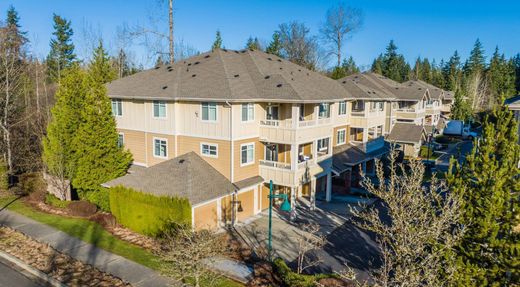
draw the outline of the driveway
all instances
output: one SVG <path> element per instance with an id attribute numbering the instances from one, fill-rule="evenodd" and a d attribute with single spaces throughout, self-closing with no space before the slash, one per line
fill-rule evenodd
<path id="1" fill-rule="evenodd" d="M 323 272 L 328 273 L 344 271 L 346 263 L 357 272 L 360 278 L 366 278 L 367 271 L 380 265 L 379 252 L 372 235 L 361 230 L 348 220 L 350 216 L 349 207 L 358 208 L 358 205 L 337 202 L 327 203 L 318 201 L 316 210 L 310 211 L 305 201 L 299 201 L 298 218 L 295 222 L 289 222 L 287 214 L 273 213 L 272 227 L 274 256 L 280 257 L 294 267 L 298 253 L 298 239 L 303 235 L 308 235 L 301 227 L 306 223 L 316 223 L 320 225 L 320 234 L 326 237 L 328 243 L 322 248 L 310 256 L 318 256 L 322 261 L 320 265 L 307 271 L 312 272 Z M 261 256 L 267 255 L 268 215 L 265 211 L 258 219 L 246 225 L 239 226 L 235 229 L 255 250 Z"/>
<path id="2" fill-rule="evenodd" d="M 449 166 L 449 162 L 452 156 L 454 157 L 461 163 L 465 161 L 465 158 L 468 153 L 471 152 L 473 145 L 473 141 L 466 140 L 456 144 L 450 148 L 436 160 L 436 165 L 438 170 L 444 172 L 448 170 Z"/>

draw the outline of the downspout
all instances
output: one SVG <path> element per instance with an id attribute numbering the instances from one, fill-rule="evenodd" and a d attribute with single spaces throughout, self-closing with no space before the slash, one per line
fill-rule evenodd
<path id="1" fill-rule="evenodd" d="M 234 180 L 234 168 L 233 170 L 234 162 L 234 152 L 233 131 L 233 114 L 232 105 L 226 99 L 225 104 L 230 108 L 229 125 L 229 129 L 230 139 L 229 137 L 230 145 L 230 180 L 232 184 Z M 235 203 L 237 199 L 237 194 L 239 193 L 235 190 L 233 194 L 231 202 L 232 202 L 232 226 L 236 225 L 235 224 L 237 214 L 236 213 Z"/>

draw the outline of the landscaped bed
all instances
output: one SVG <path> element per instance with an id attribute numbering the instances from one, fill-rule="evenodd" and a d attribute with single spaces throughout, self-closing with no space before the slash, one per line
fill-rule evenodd
<path id="1" fill-rule="evenodd" d="M 0 249 L 5 252 L 17 258 L 27 264 L 57 280 L 69 286 L 112 286 L 116 287 L 123 286 L 132 286 L 124 282 L 120 279 L 101 271 L 96 268 L 81 262 L 57 251 L 47 245 L 37 241 L 9 228 L 4 227 L 0 227 Z"/>
<path id="2" fill-rule="evenodd" d="M 58 229 L 66 233 L 107 251 L 121 256 L 145 266 L 158 271 L 164 269 L 164 264 L 157 255 L 155 255 L 151 249 L 136 245 L 121 239 L 109 232 L 99 223 L 83 218 L 66 215 L 66 210 L 61 214 L 53 214 L 60 211 L 46 205 L 42 208 L 51 208 L 47 211 L 54 213 L 43 212 L 32 205 L 41 206 L 42 202 L 38 203 L 33 202 L 29 203 L 27 198 L 20 198 L 12 195 L 0 194 L 0 209 L 5 207 L 30 218 Z M 241 284 L 225 278 L 221 278 L 215 286 L 242 286 Z M 140 235 L 130 232 L 122 238 L 140 237 Z M 124 233 L 125 229 L 118 230 Z"/>

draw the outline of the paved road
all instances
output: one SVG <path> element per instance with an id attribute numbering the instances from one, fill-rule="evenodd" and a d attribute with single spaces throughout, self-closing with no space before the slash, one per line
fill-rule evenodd
<path id="1" fill-rule="evenodd" d="M 13 287 L 15 286 L 20 287 L 39 287 L 42 286 L 32 281 L 14 269 L 0 262 L 0 287 Z"/>
<path id="2" fill-rule="evenodd" d="M 454 148 L 449 149 L 446 153 L 440 156 L 437 160 L 437 169 L 441 171 L 447 171 L 449 167 L 449 162 L 451 157 L 453 156 L 458 159 L 459 163 L 462 163 L 465 159 L 466 155 L 470 152 L 471 152 L 473 146 L 473 142 L 468 140 L 467 140 L 457 144 Z"/>

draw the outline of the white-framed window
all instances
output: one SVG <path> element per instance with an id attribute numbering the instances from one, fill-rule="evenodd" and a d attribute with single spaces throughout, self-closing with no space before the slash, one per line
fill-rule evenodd
<path id="1" fill-rule="evenodd" d="M 122 116 L 122 103 L 121 99 L 111 99 L 112 111 L 113 116 Z"/>
<path id="2" fill-rule="evenodd" d="M 123 147 L 124 143 L 124 134 L 122 133 L 118 133 L 118 136 L 117 145 L 119 148 Z"/>
<path id="3" fill-rule="evenodd" d="M 164 101 L 153 101 L 153 117 L 156 118 L 166 118 L 167 114 L 166 107 L 166 102 Z"/>
<path id="4" fill-rule="evenodd" d="M 201 143 L 200 147 L 201 149 L 201 153 L 203 156 L 212 157 L 218 157 L 218 145 L 216 144 L 205 143 Z"/>
<path id="5" fill-rule="evenodd" d="M 254 104 L 252 103 L 246 103 L 242 104 L 242 122 L 254 121 Z"/>
<path id="6" fill-rule="evenodd" d="M 330 116 L 330 104 L 328 103 L 321 103 L 319 106 L 319 118 L 329 118 Z"/>
<path id="7" fill-rule="evenodd" d="M 337 130 L 337 145 L 345 144 L 346 142 L 346 129 L 341 129 Z"/>
<path id="8" fill-rule="evenodd" d="M 217 107 L 216 103 L 208 102 L 202 102 L 201 105 L 201 110 L 202 120 L 205 121 L 217 121 Z"/>
<path id="9" fill-rule="evenodd" d="M 168 153 L 167 152 L 167 146 L 168 142 L 167 139 L 159 138 L 154 138 L 154 156 L 156 157 L 163 158 L 167 158 Z"/>
<path id="10" fill-rule="evenodd" d="M 255 147 L 254 143 L 245 143 L 247 144 L 242 144 L 240 148 L 241 150 L 241 166 L 252 164 L 254 163 L 254 153 Z"/>
<path id="11" fill-rule="evenodd" d="M 341 101 L 343 102 L 339 102 L 338 115 L 346 115 L 347 111 L 347 102 L 345 101 Z"/>

